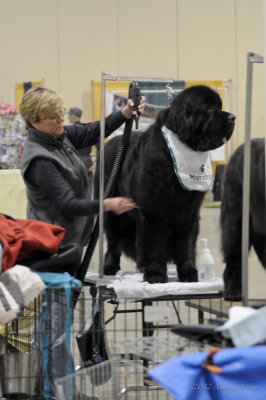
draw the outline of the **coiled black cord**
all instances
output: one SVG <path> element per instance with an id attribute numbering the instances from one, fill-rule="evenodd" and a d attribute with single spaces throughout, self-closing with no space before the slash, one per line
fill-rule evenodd
<path id="1" fill-rule="evenodd" d="M 112 197 L 113 191 L 114 193 L 116 183 L 117 183 L 129 144 L 130 136 L 132 129 L 133 119 L 132 117 L 126 120 L 124 131 L 119 149 L 118 149 L 115 161 L 113 166 L 112 171 L 107 184 L 104 195 L 104 198 Z M 85 277 L 88 269 L 98 240 L 99 234 L 99 215 L 96 220 L 88 243 L 86 251 L 84 255 L 83 260 L 78 269 L 77 273 L 76 278 L 84 282 Z"/>

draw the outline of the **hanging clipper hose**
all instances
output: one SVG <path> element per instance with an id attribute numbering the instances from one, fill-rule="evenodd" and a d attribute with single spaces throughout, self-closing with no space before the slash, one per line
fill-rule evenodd
<path id="1" fill-rule="evenodd" d="M 115 161 L 105 191 L 104 198 L 112 197 L 116 184 L 118 180 L 128 147 L 129 143 L 130 135 L 132 130 L 133 120 L 135 120 L 136 129 L 138 129 L 138 122 L 140 114 L 138 107 L 140 103 L 141 97 L 141 93 L 140 88 L 137 82 L 131 82 L 129 88 L 129 93 L 128 97 L 131 98 L 134 104 L 134 109 L 133 114 L 131 118 L 126 120 L 124 131 L 121 143 L 117 153 Z M 89 265 L 97 243 L 99 235 L 99 218 L 98 216 L 95 222 L 83 260 L 79 268 L 76 278 L 83 282 L 85 278 Z"/>

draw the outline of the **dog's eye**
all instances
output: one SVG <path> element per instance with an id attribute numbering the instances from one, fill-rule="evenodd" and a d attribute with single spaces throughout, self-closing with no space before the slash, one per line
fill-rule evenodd
<path id="1" fill-rule="evenodd" d="M 215 111 L 215 107 L 211 106 L 209 107 L 208 107 L 207 111 L 210 113 Z"/>

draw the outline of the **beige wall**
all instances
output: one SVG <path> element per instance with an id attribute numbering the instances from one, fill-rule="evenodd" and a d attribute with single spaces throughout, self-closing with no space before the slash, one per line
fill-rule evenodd
<path id="1" fill-rule="evenodd" d="M 232 150 L 244 140 L 246 68 L 246 55 L 249 50 L 263 55 L 263 0 L 91 0 L 0 0 L 0 35 L 1 39 L 0 86 L 0 100 L 14 104 L 14 83 L 44 78 L 46 86 L 53 88 L 63 95 L 66 107 L 74 105 L 84 109 L 84 121 L 92 118 L 92 105 L 91 80 L 100 80 L 102 71 L 128 76 L 167 77 L 186 80 L 201 79 L 232 79 L 232 111 L 237 115 L 237 125 L 231 144 Z M 263 66 L 257 64 L 254 68 L 252 125 L 252 136 L 264 136 L 263 103 Z"/>

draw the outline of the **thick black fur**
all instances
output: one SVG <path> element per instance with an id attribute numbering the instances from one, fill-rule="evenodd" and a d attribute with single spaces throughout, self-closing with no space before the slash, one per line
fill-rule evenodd
<path id="1" fill-rule="evenodd" d="M 242 143 L 237 149 L 231 157 L 227 165 L 224 176 L 222 200 L 221 214 L 222 248 L 226 267 L 224 272 L 225 292 L 224 297 L 229 300 L 240 300 L 242 293 L 242 271 L 241 267 L 242 263 L 242 208 L 243 174 L 244 146 Z M 256 253 L 262 265 L 266 268 L 266 226 L 265 203 L 265 148 L 264 139 L 253 139 L 251 142 L 251 163 L 250 184 L 249 239 L 249 249 L 253 246 Z"/>
<path id="2" fill-rule="evenodd" d="M 105 229 L 108 245 L 105 257 L 104 274 L 115 274 L 120 268 L 120 260 L 121 252 L 136 261 L 138 269 L 144 273 L 144 280 L 153 283 L 163 283 L 167 281 L 167 263 L 172 262 L 176 263 L 179 280 L 185 282 L 197 281 L 197 271 L 195 267 L 195 247 L 199 229 L 199 212 L 205 193 L 197 191 L 188 191 L 181 187 L 174 172 L 172 159 L 161 130 L 163 124 L 178 135 L 180 140 L 196 151 L 205 151 L 216 148 L 222 145 L 224 136 L 228 140 L 233 132 L 235 116 L 221 110 L 222 104 L 220 97 L 215 91 L 205 86 L 194 86 L 184 90 L 174 98 L 170 107 L 160 112 L 154 124 L 142 133 L 132 133 L 129 146 L 114 195 L 127 196 L 133 199 L 139 208 L 118 216 L 110 212 L 105 214 Z M 121 137 L 116 137 L 105 144 L 105 184 L 109 177 Z M 99 165 L 97 164 L 95 180 L 96 184 L 95 191 L 97 199 L 98 187 Z"/>

